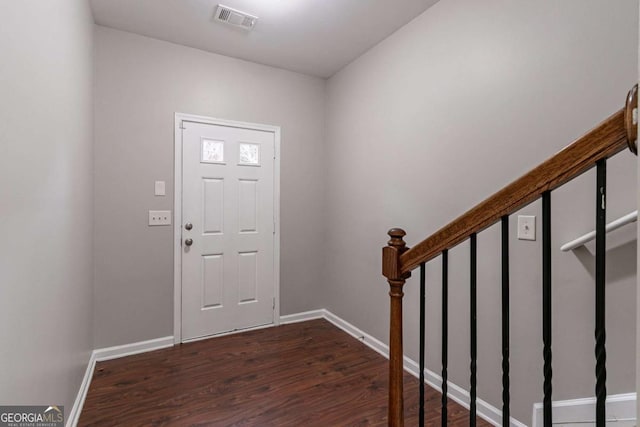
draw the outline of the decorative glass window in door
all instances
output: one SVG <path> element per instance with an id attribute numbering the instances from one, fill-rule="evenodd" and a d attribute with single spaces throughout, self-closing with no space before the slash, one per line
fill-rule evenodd
<path id="1" fill-rule="evenodd" d="M 259 166 L 260 162 L 259 161 L 260 148 L 259 144 L 249 143 L 239 143 L 239 164 L 246 165 Z"/>
<path id="2" fill-rule="evenodd" d="M 201 162 L 206 163 L 224 163 L 224 142 L 215 140 L 206 139 L 202 138 Z"/>

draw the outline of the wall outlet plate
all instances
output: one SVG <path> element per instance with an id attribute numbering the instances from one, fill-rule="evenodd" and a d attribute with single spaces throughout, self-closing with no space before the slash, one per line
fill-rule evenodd
<path id="1" fill-rule="evenodd" d="M 172 214 L 170 210 L 149 210 L 148 226 L 156 226 L 171 225 L 172 221 L 171 220 Z"/>
<path id="2" fill-rule="evenodd" d="M 518 231 L 517 235 L 519 240 L 525 240 L 536 241 L 536 216 L 530 216 L 518 215 Z"/>

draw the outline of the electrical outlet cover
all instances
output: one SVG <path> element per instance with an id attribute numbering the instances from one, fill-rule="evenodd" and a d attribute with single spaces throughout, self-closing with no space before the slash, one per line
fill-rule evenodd
<path id="1" fill-rule="evenodd" d="M 536 216 L 529 216 L 519 215 L 518 218 L 518 240 L 527 240 L 536 241 Z"/>
<path id="2" fill-rule="evenodd" d="M 148 223 L 149 226 L 156 226 L 171 225 L 171 211 L 167 210 L 161 211 L 154 210 L 150 210 L 148 214 L 149 214 Z"/>

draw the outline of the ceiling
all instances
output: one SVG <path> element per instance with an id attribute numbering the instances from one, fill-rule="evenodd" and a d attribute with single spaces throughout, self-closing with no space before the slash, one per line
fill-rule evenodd
<path id="1" fill-rule="evenodd" d="M 216 53 L 325 78 L 329 77 L 438 1 L 435 0 L 202 0 L 91 0 L 95 22 L 101 25 Z M 214 21 L 214 12 L 219 2 L 225 5 L 260 17 L 252 32 L 248 32 Z"/>

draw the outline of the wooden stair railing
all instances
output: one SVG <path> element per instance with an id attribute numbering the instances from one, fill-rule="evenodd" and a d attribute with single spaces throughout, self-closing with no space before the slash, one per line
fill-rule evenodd
<path id="1" fill-rule="evenodd" d="M 637 155 L 637 84 L 628 94 L 625 107 L 611 116 L 591 131 L 531 171 L 496 193 L 412 248 L 408 248 L 404 240 L 405 232 L 399 228 L 389 230 L 390 239 L 382 254 L 382 274 L 387 278 L 390 288 L 389 392 L 388 425 L 395 427 L 404 426 L 403 403 L 403 341 L 402 308 L 403 288 L 412 271 L 464 241 L 470 238 L 474 241 L 477 233 L 502 220 L 504 234 L 509 215 L 540 198 L 548 205 L 550 192 L 597 165 L 599 182 L 604 192 L 606 172 L 603 161 L 627 148 Z M 551 423 L 550 380 L 550 336 L 548 349 L 545 338 L 545 412 L 545 427 Z M 606 393 L 604 379 L 604 354 L 597 358 L 600 371 L 598 378 L 598 399 L 602 407 Z M 475 400 L 475 361 L 472 354 L 472 400 Z M 604 324 L 602 324 L 602 337 L 596 352 L 604 353 Z M 600 233 L 602 268 L 604 273 L 604 236 Z M 604 407 L 597 417 L 597 427 L 604 426 Z M 508 389 L 503 392 L 503 398 L 507 403 L 506 411 L 508 423 Z M 475 411 L 471 412 L 470 426 L 475 426 Z M 508 386 L 508 351 L 507 347 L 506 382 Z M 446 416 L 446 396 L 443 396 L 443 412 Z M 604 295 L 602 295 L 602 318 L 604 311 Z M 601 217 L 604 221 L 604 202 L 603 204 Z M 549 288 L 544 288 L 550 291 L 550 269 L 549 265 Z M 472 348 L 475 333 L 472 329 Z M 604 285 L 604 274 L 602 274 L 602 288 Z M 425 368 L 421 360 L 421 372 Z M 422 414 L 424 402 L 420 402 Z M 548 323 L 550 329 L 550 308 Z M 475 260 L 472 256 L 472 269 Z M 420 279 L 424 282 L 424 273 Z M 475 402 L 471 401 L 472 410 Z M 446 425 L 445 418 L 442 425 Z"/>

